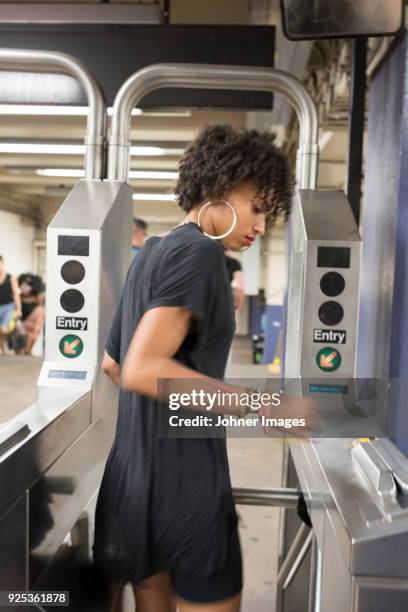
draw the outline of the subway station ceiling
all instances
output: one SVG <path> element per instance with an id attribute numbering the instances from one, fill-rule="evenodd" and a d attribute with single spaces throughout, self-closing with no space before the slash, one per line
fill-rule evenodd
<path id="1" fill-rule="evenodd" d="M 83 161 L 82 143 L 85 132 L 85 109 L 63 109 L 55 107 L 49 110 L 36 107 L 0 105 L 0 207 L 32 216 L 45 226 L 70 189 L 81 176 Z M 177 175 L 178 162 L 185 148 L 205 124 L 217 122 L 228 122 L 235 126 L 256 127 L 276 131 L 280 142 L 287 145 L 291 142 L 291 131 L 296 140 L 296 131 L 289 111 L 277 96 L 273 112 L 254 112 L 218 110 L 197 110 L 174 112 L 164 111 L 144 112 L 134 111 L 131 130 L 132 146 L 130 183 L 135 191 L 134 212 L 151 223 L 163 228 L 179 220 L 180 214 L 171 197 Z M 170 0 L 170 23 L 277 25 L 276 65 L 306 80 L 312 47 L 311 43 L 291 43 L 285 40 L 280 30 L 280 19 L 277 0 Z M 334 125 L 325 124 L 321 139 L 322 149 L 322 162 L 320 168 L 320 185 L 325 188 L 343 188 L 347 137 L 347 126 L 338 122 Z M 14 19 L 41 17 L 47 6 L 43 4 L 19 2 L 5 3 L 0 0 L 0 24 L 14 15 Z M 114 0 L 104 2 L 75 0 L 75 5 L 96 9 L 115 4 L 117 11 L 133 5 L 157 10 L 162 20 L 166 2 L 157 3 L 150 0 L 131 0 L 124 5 Z M 69 6 L 60 0 L 48 3 L 48 13 L 57 16 L 58 7 L 64 7 L 64 11 L 75 11 L 72 1 Z"/>
<path id="2" fill-rule="evenodd" d="M 82 143 L 85 132 L 86 116 L 34 115 L 1 115 L 2 111 L 11 111 L 0 106 L 0 192 L 8 192 L 21 201 L 31 200 L 38 203 L 46 217 L 54 210 L 54 204 L 62 200 L 83 173 Z M 172 193 L 177 177 L 178 162 L 185 148 L 195 137 L 203 125 L 215 122 L 227 122 L 237 127 L 245 126 L 246 112 L 198 111 L 185 111 L 180 113 L 148 112 L 132 118 L 131 138 L 132 138 L 130 183 L 135 190 L 135 212 L 153 223 L 160 212 L 161 223 L 171 223 L 173 217 L 178 218 L 178 208 L 172 201 L 164 198 Z M 33 113 L 39 110 L 34 108 Z"/>

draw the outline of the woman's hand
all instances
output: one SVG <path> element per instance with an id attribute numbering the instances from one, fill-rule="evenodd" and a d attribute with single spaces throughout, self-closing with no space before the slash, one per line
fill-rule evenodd
<path id="1" fill-rule="evenodd" d="M 321 428 L 317 421 L 317 408 L 313 399 L 307 396 L 287 395 L 282 394 L 280 405 L 272 405 L 262 406 L 258 411 L 265 434 L 272 435 L 277 430 L 282 431 L 289 436 L 305 438 L 321 432 Z M 274 425 L 270 419 L 279 420 L 280 424 L 284 419 L 286 427 L 282 424 L 278 425 Z"/>

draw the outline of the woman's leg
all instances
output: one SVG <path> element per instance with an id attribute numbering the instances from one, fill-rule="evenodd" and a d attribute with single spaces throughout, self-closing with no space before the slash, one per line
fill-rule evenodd
<path id="1" fill-rule="evenodd" d="M 39 305 L 33 311 L 27 318 L 23 323 L 27 336 L 27 344 L 25 348 L 25 354 L 30 355 L 33 347 L 40 333 L 44 323 L 45 310 L 43 306 Z"/>
<path id="2" fill-rule="evenodd" d="M 241 603 L 241 596 L 243 585 L 243 578 L 241 548 L 237 526 L 232 522 L 228 527 L 228 547 L 226 563 L 223 571 L 209 576 L 188 575 L 174 571 L 171 575 L 172 590 L 177 594 L 178 612 L 239 612 Z"/>
<path id="3" fill-rule="evenodd" d="M 208 603 L 194 603 L 178 598 L 178 612 L 239 612 L 241 603 L 241 593 L 240 593 L 228 598 L 214 602 Z"/>
<path id="4" fill-rule="evenodd" d="M 7 326 L 4 322 L 0 325 L 0 354 L 5 354 L 5 347 L 7 340 L 7 336 L 9 332 L 8 328 L 8 324 Z"/>
<path id="5" fill-rule="evenodd" d="M 29 355 L 31 355 L 32 349 L 34 344 L 35 344 L 37 337 L 36 335 L 29 333 L 27 335 L 27 344 L 24 350 L 24 354 Z"/>
<path id="6" fill-rule="evenodd" d="M 165 572 L 161 572 L 150 577 L 138 584 L 133 586 L 136 603 L 136 608 L 137 612 L 175 612 L 172 601 L 173 595 L 171 588 L 169 575 Z"/>
<path id="7" fill-rule="evenodd" d="M 122 612 L 122 605 L 123 591 L 125 584 L 118 582 L 113 582 L 110 589 L 111 597 L 111 603 L 110 612 Z"/>
<path id="8" fill-rule="evenodd" d="M 5 354 L 8 337 L 10 333 L 10 323 L 14 315 L 15 307 L 14 303 L 13 303 L 0 306 L 0 352 Z"/>

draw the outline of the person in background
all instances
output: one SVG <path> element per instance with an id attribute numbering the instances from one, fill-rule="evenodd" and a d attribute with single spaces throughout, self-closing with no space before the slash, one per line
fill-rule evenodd
<path id="1" fill-rule="evenodd" d="M 225 259 L 228 275 L 234 298 L 234 306 L 237 311 L 241 310 L 243 306 L 245 298 L 244 285 L 244 281 L 242 267 L 239 261 L 233 257 L 229 256 L 226 252 Z"/>
<path id="2" fill-rule="evenodd" d="M 17 279 L 6 272 L 4 265 L 3 257 L 0 255 L 0 354 L 4 354 L 5 350 L 4 341 L 10 331 L 9 326 L 15 310 L 17 318 L 22 316 L 20 296 L 18 290 Z"/>
<path id="3" fill-rule="evenodd" d="M 45 314 L 44 301 L 44 285 L 41 277 L 33 274 L 21 274 L 18 279 L 21 295 L 21 304 L 22 314 L 21 318 L 25 334 L 27 335 L 27 343 L 23 351 L 24 354 L 30 355 L 34 344 L 39 336 L 43 327 Z"/>
<path id="4" fill-rule="evenodd" d="M 133 221 L 132 247 L 132 259 L 135 257 L 143 246 L 146 238 L 147 226 L 146 222 L 139 218 L 134 218 Z"/>

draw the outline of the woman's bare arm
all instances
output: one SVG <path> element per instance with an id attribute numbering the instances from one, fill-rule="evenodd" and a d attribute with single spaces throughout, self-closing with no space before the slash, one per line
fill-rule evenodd
<path id="1" fill-rule="evenodd" d="M 182 344 L 189 331 L 191 323 L 191 312 L 183 307 L 159 307 L 150 310 L 145 313 L 139 323 L 130 344 L 122 370 L 122 385 L 125 390 L 137 392 L 157 399 L 157 380 L 170 378 L 191 379 L 208 379 L 204 375 L 181 364 L 173 358 Z"/>
<path id="2" fill-rule="evenodd" d="M 187 335 L 191 325 L 191 312 L 183 307 L 159 307 L 148 311 L 144 314 L 136 330 L 128 350 L 122 371 L 121 382 L 123 388 L 128 391 L 134 391 L 152 398 L 167 401 L 170 389 L 163 386 L 158 389 L 158 380 L 172 379 L 171 392 L 184 393 L 190 393 L 194 390 L 204 390 L 209 393 L 214 393 L 222 391 L 240 395 L 247 392 L 246 388 L 226 384 L 211 378 L 176 361 L 174 357 Z M 242 411 L 242 406 L 238 403 L 228 406 L 214 405 L 211 411 L 217 413 L 227 413 L 240 416 Z M 186 406 L 186 409 L 198 410 L 197 406 Z"/>
<path id="3" fill-rule="evenodd" d="M 21 317 L 22 313 L 21 300 L 20 295 L 18 289 L 18 283 L 16 278 L 15 277 L 11 277 L 11 285 L 13 297 L 13 300 L 16 307 L 17 317 Z"/>
<path id="4" fill-rule="evenodd" d="M 137 327 L 128 350 L 121 373 L 121 386 L 127 391 L 132 391 L 167 402 L 168 397 L 164 393 L 164 389 L 158 389 L 157 380 L 175 379 L 178 393 L 191 393 L 192 389 L 202 389 L 210 393 L 220 392 L 237 394 L 239 398 L 243 394 L 248 395 L 248 390 L 243 387 L 224 383 L 206 376 L 176 361 L 174 357 L 189 331 L 191 324 L 191 312 L 183 307 L 160 307 L 149 310 L 144 314 Z M 275 406 L 272 412 L 279 412 L 279 417 L 304 415 L 311 418 L 310 401 L 302 398 L 285 398 L 278 410 Z M 242 407 L 239 402 L 235 405 L 214 405 L 211 412 L 237 415 L 241 415 Z M 111 378 L 118 380 L 119 375 L 118 370 L 113 368 Z M 185 406 L 186 409 L 198 410 L 193 406 Z M 297 430 L 293 428 L 291 432 L 294 436 Z"/>
<path id="5" fill-rule="evenodd" d="M 102 363 L 102 369 L 113 382 L 117 388 L 120 388 L 120 365 L 110 357 L 110 356 L 105 350 L 104 357 Z"/>

